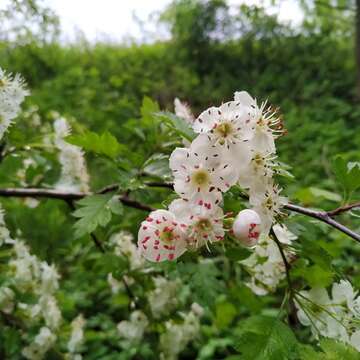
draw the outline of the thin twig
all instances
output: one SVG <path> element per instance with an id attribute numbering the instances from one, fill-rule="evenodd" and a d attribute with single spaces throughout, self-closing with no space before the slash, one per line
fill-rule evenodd
<path id="1" fill-rule="evenodd" d="M 65 192 L 52 189 L 30 188 L 4 188 L 0 190 L 0 197 L 18 197 L 22 198 L 26 197 L 41 198 L 48 198 L 64 200 L 65 201 L 78 200 L 90 195 L 93 193 L 75 192 Z M 150 206 L 131 199 L 126 195 L 120 195 L 119 200 L 126 206 L 146 211 L 152 211 L 155 209 Z M 102 188 L 101 193 L 109 192 L 110 190 L 105 191 Z M 114 191 L 113 187 L 110 191 Z"/>
<path id="2" fill-rule="evenodd" d="M 281 243 L 272 227 L 270 230 L 270 234 L 276 244 L 278 248 L 283 261 L 285 267 L 285 271 L 287 280 L 289 287 L 290 293 L 294 292 L 293 291 L 292 280 L 291 281 L 290 270 L 290 265 L 287 259 L 283 248 Z"/>
<path id="3" fill-rule="evenodd" d="M 64 200 L 78 200 L 84 197 L 92 194 L 93 193 L 73 192 L 65 192 L 52 189 L 32 188 L 4 188 L 0 190 L 0 197 L 24 197 L 47 198 L 54 198 Z M 329 212 L 310 209 L 289 203 L 284 205 L 284 208 L 290 211 L 302 214 L 319 220 L 337 229 L 359 242 L 360 242 L 360 235 L 333 219 L 332 217 L 341 213 L 355 208 L 357 204 L 352 206 L 344 207 Z M 150 212 L 156 209 L 150 206 L 129 198 L 128 194 L 118 196 L 119 200 L 126 206 Z M 151 182 L 146 185 L 154 187 L 161 187 L 172 188 L 172 184 L 156 182 Z M 118 185 L 111 185 L 103 189 L 98 193 L 103 193 L 118 190 Z"/>
<path id="4" fill-rule="evenodd" d="M 327 213 L 330 217 L 334 217 L 343 213 L 349 211 L 353 209 L 358 208 L 360 209 L 360 202 L 355 202 L 357 203 L 354 203 L 342 206 L 330 211 L 327 211 Z"/>
<path id="5" fill-rule="evenodd" d="M 285 209 L 305 215 L 319 220 L 337 229 L 357 241 L 360 242 L 360 235 L 343 225 L 336 221 L 325 211 L 319 211 L 306 208 L 297 205 L 291 204 L 285 204 L 284 207 Z"/>

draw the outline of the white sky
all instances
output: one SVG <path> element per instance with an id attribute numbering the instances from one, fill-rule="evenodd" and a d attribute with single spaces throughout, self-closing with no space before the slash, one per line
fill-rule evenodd
<path id="1" fill-rule="evenodd" d="M 90 41 L 102 39 L 117 41 L 128 38 L 135 38 L 141 41 L 141 32 L 134 15 L 145 22 L 145 29 L 151 32 L 153 38 L 162 38 L 166 36 L 166 32 L 159 29 L 151 28 L 147 20 L 152 13 L 162 11 L 172 0 L 44 0 L 44 3 L 55 10 L 60 17 L 62 29 L 64 34 L 64 40 L 70 41 L 76 38 L 76 32 L 80 30 Z M 294 0 L 281 0 L 281 5 L 280 9 L 269 8 L 269 12 L 278 12 L 281 20 L 297 23 L 301 20 L 302 15 L 301 11 Z M 258 4 L 264 1 L 268 4 L 269 0 L 228 0 L 228 4 L 233 5 L 238 5 L 242 3 L 253 4 Z"/>

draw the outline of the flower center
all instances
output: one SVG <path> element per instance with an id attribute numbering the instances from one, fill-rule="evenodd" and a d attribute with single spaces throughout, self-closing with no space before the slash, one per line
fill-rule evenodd
<path id="1" fill-rule="evenodd" d="M 174 239 L 175 237 L 173 233 L 173 229 L 171 228 L 165 227 L 161 232 L 159 238 L 160 236 L 161 241 L 168 245 L 170 245 Z"/>
<path id="2" fill-rule="evenodd" d="M 210 181 L 210 177 L 208 172 L 206 170 L 200 169 L 202 170 L 198 170 L 193 173 L 191 178 L 192 182 L 201 187 L 202 186 L 208 185 Z"/>
<path id="3" fill-rule="evenodd" d="M 233 125 L 229 122 L 223 122 L 215 128 L 215 131 L 219 137 L 224 138 L 226 138 L 233 133 Z"/>
<path id="4" fill-rule="evenodd" d="M 195 227 L 201 232 L 207 232 L 211 230 L 212 228 L 212 224 L 210 220 L 208 219 L 201 219 L 196 223 Z"/>
<path id="5" fill-rule="evenodd" d="M 5 86 L 6 84 L 6 80 L 1 78 L 0 79 L 0 88 Z"/>

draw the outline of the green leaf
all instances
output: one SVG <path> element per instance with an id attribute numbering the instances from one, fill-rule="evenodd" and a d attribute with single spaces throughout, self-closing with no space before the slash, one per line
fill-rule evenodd
<path id="1" fill-rule="evenodd" d="M 346 199 L 351 196 L 352 193 L 360 187 L 360 163 L 357 162 L 353 163 L 346 163 L 345 159 L 340 156 L 336 156 L 333 162 L 333 170 L 336 177 L 338 181 L 341 185 L 345 191 Z"/>
<path id="2" fill-rule="evenodd" d="M 150 98 L 146 96 L 143 99 L 142 105 L 140 110 L 143 122 L 148 123 L 146 124 L 151 125 L 153 122 L 154 114 L 158 112 L 159 112 L 160 109 L 158 104 Z"/>
<path id="3" fill-rule="evenodd" d="M 226 249 L 226 257 L 233 261 L 240 261 L 245 259 L 249 257 L 252 253 L 250 250 L 244 247 L 230 247 Z"/>
<path id="4" fill-rule="evenodd" d="M 166 125 L 176 133 L 180 136 L 184 138 L 189 141 L 191 141 L 197 136 L 194 132 L 186 122 L 181 118 L 169 112 L 159 112 L 155 114 L 155 115 L 159 117 L 164 123 Z"/>
<path id="5" fill-rule="evenodd" d="M 325 352 L 326 356 L 324 359 L 331 360 L 360 360 L 360 355 L 358 351 L 350 346 L 342 342 L 330 339 L 323 339 L 320 341 L 320 345 L 323 351 Z"/>
<path id="6" fill-rule="evenodd" d="M 306 267 L 301 269 L 301 274 L 303 277 L 311 287 L 326 287 L 330 285 L 333 281 L 334 273 L 329 269 L 325 269 L 316 263 L 315 265 L 309 266 Z"/>
<path id="7" fill-rule="evenodd" d="M 88 131 L 83 134 L 79 135 L 72 135 L 68 136 L 65 140 L 69 143 L 81 147 L 86 151 L 95 153 L 99 155 L 104 155 L 113 159 L 120 155 L 120 154 L 126 150 L 126 146 L 120 144 L 114 136 L 107 131 L 100 135 L 94 132 Z"/>
<path id="8" fill-rule="evenodd" d="M 216 317 L 215 322 L 218 328 L 223 329 L 229 326 L 235 317 L 237 313 L 237 310 L 233 304 L 229 302 L 221 302 L 216 304 Z"/>
<path id="9" fill-rule="evenodd" d="M 309 189 L 314 196 L 323 198 L 326 200 L 337 202 L 341 202 L 342 198 L 339 194 L 322 189 L 321 189 L 314 187 L 310 187 Z"/>
<path id="10" fill-rule="evenodd" d="M 171 176 L 171 172 L 169 166 L 169 159 L 168 155 L 162 154 L 154 154 L 145 162 L 143 166 L 143 170 L 146 174 L 163 178 L 169 179 Z"/>
<path id="11" fill-rule="evenodd" d="M 75 224 L 75 237 L 80 237 L 84 235 L 92 232 L 99 226 L 105 226 L 111 219 L 111 212 L 118 213 L 122 214 L 120 208 L 114 205 L 113 193 L 108 194 L 99 194 L 88 196 L 81 200 L 76 203 L 80 206 L 75 212 L 74 210 L 73 215 L 79 219 Z"/>
<path id="12" fill-rule="evenodd" d="M 240 336 L 235 349 L 240 352 L 243 360 L 268 360 L 291 359 L 295 359 L 297 354 L 297 349 L 299 344 L 292 331 L 278 319 L 264 316 L 254 316 L 249 318 L 241 323 Z"/>

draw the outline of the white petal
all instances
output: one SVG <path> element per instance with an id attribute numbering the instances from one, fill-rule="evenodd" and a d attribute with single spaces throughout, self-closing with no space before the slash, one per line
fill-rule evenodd
<path id="1" fill-rule="evenodd" d="M 235 92 L 234 96 L 234 100 L 237 102 L 240 102 L 241 104 L 242 105 L 250 107 L 257 107 L 256 100 L 251 97 L 248 92 L 244 91 L 239 91 L 241 92 Z"/>
<path id="2" fill-rule="evenodd" d="M 211 130 L 214 126 L 220 116 L 219 109 L 216 107 L 211 107 L 200 114 L 198 118 L 194 121 L 193 127 L 194 131 L 198 133 L 207 132 Z"/>
<path id="3" fill-rule="evenodd" d="M 169 159 L 169 165 L 171 170 L 180 172 L 184 170 L 184 164 L 186 164 L 188 156 L 188 150 L 185 148 L 176 148 L 172 153 Z"/>

